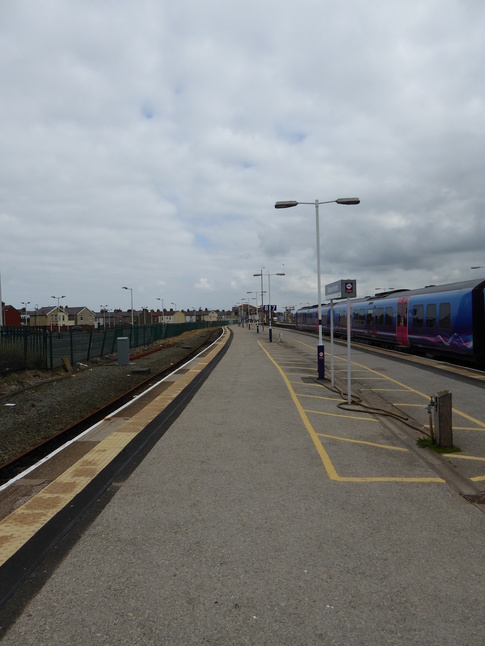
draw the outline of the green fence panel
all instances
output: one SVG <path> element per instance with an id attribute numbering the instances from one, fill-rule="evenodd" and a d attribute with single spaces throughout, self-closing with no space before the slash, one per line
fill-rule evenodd
<path id="1" fill-rule="evenodd" d="M 32 368 L 53 370 L 63 365 L 63 356 L 69 357 L 72 365 L 84 362 L 116 352 L 116 340 L 120 337 L 130 337 L 130 348 L 144 347 L 154 343 L 155 341 L 178 336 L 188 331 L 210 327 L 218 327 L 229 324 L 226 320 L 216 322 L 197 322 L 177 324 L 160 324 L 141 326 L 112 328 L 100 330 L 92 329 L 80 332 L 71 331 L 58 333 L 42 328 L 14 327 L 3 327 L 0 331 L 0 374 L 12 370 L 19 370 Z"/>

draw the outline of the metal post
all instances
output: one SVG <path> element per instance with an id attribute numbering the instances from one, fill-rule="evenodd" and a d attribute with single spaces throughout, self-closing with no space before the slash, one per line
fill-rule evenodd
<path id="1" fill-rule="evenodd" d="M 320 264 L 320 246 L 319 223 L 319 204 L 324 204 L 335 203 L 343 205 L 355 205 L 360 203 L 360 198 L 340 198 L 338 199 L 319 202 L 318 199 L 315 199 L 316 225 L 317 251 L 318 295 L 319 338 L 318 353 L 318 370 L 319 378 L 324 378 L 324 352 L 322 336 L 321 300 L 321 287 Z M 287 201 L 277 201 L 274 207 L 278 209 L 295 207 L 299 204 L 314 204 L 311 202 L 300 202 L 293 200 Z"/>
<path id="2" fill-rule="evenodd" d="M 351 332 L 350 309 L 350 299 L 348 296 L 347 301 L 347 365 L 347 377 L 348 399 L 348 403 L 350 406 L 352 400 L 351 391 Z"/>
<path id="3" fill-rule="evenodd" d="M 269 342 L 272 342 L 272 320 L 271 303 L 271 299 L 270 278 L 270 272 L 268 272 L 268 284 L 269 304 Z"/>
<path id="4" fill-rule="evenodd" d="M 319 203 L 317 198 L 315 201 L 316 225 L 317 257 L 317 274 L 318 296 L 318 325 L 319 335 L 317 351 L 318 379 L 325 379 L 325 360 L 322 330 L 321 292 L 320 256 L 320 243 L 319 220 Z"/>
<path id="5" fill-rule="evenodd" d="M 262 321 L 261 319 L 262 326 L 262 330 L 264 333 L 264 297 L 263 276 L 263 271 L 264 266 L 262 266 L 261 269 L 261 296 L 262 300 L 261 311 Z"/>
<path id="6" fill-rule="evenodd" d="M 445 390 L 437 393 L 434 397 L 436 410 L 435 425 L 437 444 L 440 447 L 453 448 L 452 417 L 452 392 Z"/>
<path id="7" fill-rule="evenodd" d="M 332 388 L 335 384 L 334 365 L 334 317 L 333 302 L 333 298 L 330 301 L 330 318 L 331 316 L 330 324 L 330 328 L 331 350 L 331 382 Z"/>

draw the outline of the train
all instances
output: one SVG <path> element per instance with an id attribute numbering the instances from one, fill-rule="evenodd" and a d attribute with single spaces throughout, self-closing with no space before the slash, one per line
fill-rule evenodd
<path id="1" fill-rule="evenodd" d="M 417 353 L 442 359 L 456 360 L 485 370 L 485 278 L 472 280 L 440 285 L 431 285 L 415 290 L 400 289 L 379 293 L 371 297 L 350 299 L 350 338 L 372 344 Z M 295 328 L 318 332 L 318 309 L 316 305 L 299 309 L 295 314 Z M 347 338 L 347 300 L 333 303 L 334 336 Z M 322 304 L 322 331 L 329 336 L 331 324 L 331 304 Z"/>

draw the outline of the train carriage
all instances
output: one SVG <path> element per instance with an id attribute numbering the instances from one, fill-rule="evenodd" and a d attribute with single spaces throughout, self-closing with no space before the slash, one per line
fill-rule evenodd
<path id="1" fill-rule="evenodd" d="M 429 354 L 435 356 L 459 358 L 483 367 L 485 363 L 485 279 L 438 286 L 434 285 L 416 290 L 401 290 L 358 299 L 351 299 L 351 337 L 376 344 Z M 333 309 L 334 335 L 346 338 L 347 333 L 347 302 L 336 302 Z M 318 330 L 317 306 L 304 308 L 296 313 L 295 322 L 298 329 Z M 322 326 L 325 334 L 330 334 L 330 306 L 325 303 L 322 307 Z"/>

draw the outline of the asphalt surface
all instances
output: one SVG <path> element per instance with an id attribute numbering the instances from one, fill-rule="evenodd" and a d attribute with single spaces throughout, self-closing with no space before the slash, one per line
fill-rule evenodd
<path id="1" fill-rule="evenodd" d="M 441 644 L 485 644 L 485 625 L 483 609 L 485 513 L 462 498 L 460 486 L 482 487 L 478 461 L 472 474 L 448 458 L 431 456 L 416 447 L 416 431 L 392 417 L 338 408 L 343 398 L 314 381 L 316 365 L 315 341 L 275 334 L 270 345 L 267 334 L 236 327 L 228 351 L 172 426 L 128 478 L 117 483 L 47 561 L 30 583 L 31 600 L 18 594 L 3 616 L 3 644 Z M 401 383 L 400 369 L 379 359 L 379 369 Z M 354 372 L 356 394 L 363 395 L 368 386 L 365 374 Z M 345 349 L 338 349 L 339 372 L 345 368 Z M 337 380 L 347 384 L 342 371 Z"/>

